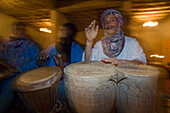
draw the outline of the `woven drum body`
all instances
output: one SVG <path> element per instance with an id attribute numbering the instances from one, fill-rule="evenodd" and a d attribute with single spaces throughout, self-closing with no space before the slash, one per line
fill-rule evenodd
<path id="1" fill-rule="evenodd" d="M 64 78 L 66 97 L 68 102 L 72 110 L 76 113 L 109 113 L 115 109 L 114 107 L 115 97 L 116 92 L 115 89 L 116 85 L 114 82 L 110 81 L 110 77 L 115 75 L 116 73 L 116 68 L 114 65 L 102 63 L 100 62 L 77 62 L 79 63 L 75 63 L 68 66 L 64 69 L 65 78 Z"/>
<path id="2" fill-rule="evenodd" d="M 157 83 L 159 72 L 157 69 L 150 66 L 144 65 L 134 65 L 130 64 L 132 65 L 119 65 L 117 69 L 118 69 L 118 75 L 117 73 L 118 78 L 117 81 L 119 81 L 117 86 L 116 93 L 117 91 L 116 98 L 116 109 L 117 113 L 156 113 L 155 110 L 155 106 L 157 87 Z"/>
<path id="3" fill-rule="evenodd" d="M 43 67 L 29 71 L 16 77 L 12 82 L 11 87 L 17 92 L 19 96 L 26 106 L 31 112 L 43 113 L 47 113 L 52 112 L 56 109 L 57 105 L 58 97 L 58 91 L 59 81 L 62 75 L 62 73 L 61 69 L 55 66 L 51 66 L 47 67 Z"/>

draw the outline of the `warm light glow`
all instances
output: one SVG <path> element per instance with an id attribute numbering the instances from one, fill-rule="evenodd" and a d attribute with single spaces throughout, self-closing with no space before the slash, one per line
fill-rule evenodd
<path id="1" fill-rule="evenodd" d="M 137 15 L 133 16 L 133 18 L 144 22 L 148 21 L 152 21 L 161 19 L 165 17 L 166 16 L 168 15 L 166 14 L 144 14 L 140 15 Z"/>
<path id="2" fill-rule="evenodd" d="M 47 29 L 48 28 L 40 28 L 39 30 L 44 32 L 51 33 L 52 33 L 52 31 Z"/>
<path id="3" fill-rule="evenodd" d="M 147 21 L 149 22 L 145 22 L 143 25 L 143 27 L 150 26 L 150 27 L 155 26 L 159 25 L 158 24 L 158 22 Z"/>
<path id="4" fill-rule="evenodd" d="M 154 54 L 156 55 L 150 55 L 150 57 L 163 58 L 165 57 L 162 55 L 158 55 Z"/>
<path id="5" fill-rule="evenodd" d="M 139 8 L 141 9 L 137 8 L 133 8 L 132 11 L 148 11 L 159 10 L 157 11 L 161 10 L 168 9 L 170 8 L 170 6 L 157 6 L 159 7 L 155 7 L 145 8 Z M 154 5 L 155 5 L 155 4 L 154 3 Z"/>
<path id="6" fill-rule="evenodd" d="M 155 14 L 160 14 L 169 13 L 170 11 L 170 10 L 164 10 L 166 11 L 163 10 L 161 11 L 152 11 L 140 12 L 133 13 L 133 14 L 138 15 L 143 15 L 150 14 L 148 15 Z"/>

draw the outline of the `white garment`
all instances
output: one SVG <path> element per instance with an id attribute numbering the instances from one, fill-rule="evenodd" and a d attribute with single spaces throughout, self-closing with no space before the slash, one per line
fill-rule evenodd
<path id="1" fill-rule="evenodd" d="M 123 49 L 121 53 L 116 57 L 117 59 L 128 60 L 137 60 L 143 62 L 145 64 L 147 63 L 145 55 L 143 52 L 143 50 L 136 39 L 135 38 L 127 37 L 125 35 L 125 44 Z M 102 45 L 101 40 L 97 42 L 92 50 L 91 62 L 92 61 L 101 61 L 101 58 L 110 58 L 104 54 Z M 84 61 L 84 56 L 85 58 L 84 52 L 83 54 L 82 61 Z"/>

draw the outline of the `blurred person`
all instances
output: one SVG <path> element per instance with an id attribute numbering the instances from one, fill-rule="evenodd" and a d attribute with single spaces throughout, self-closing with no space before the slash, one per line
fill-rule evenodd
<path id="1" fill-rule="evenodd" d="M 69 23 L 64 23 L 61 29 L 60 36 L 60 42 L 58 43 L 51 44 L 48 48 L 40 53 L 37 59 L 37 65 L 42 66 L 55 66 L 57 64 L 58 66 L 60 61 L 61 63 L 61 60 L 54 60 L 60 58 L 58 57 L 54 59 L 53 57 L 58 55 L 58 53 L 61 54 L 61 58 L 63 63 L 61 64 L 60 62 L 60 65 L 67 66 L 69 64 L 70 64 L 81 61 L 82 57 L 83 50 L 79 44 L 74 40 L 77 31 L 74 25 L 75 24 Z"/>
<path id="2" fill-rule="evenodd" d="M 3 51 L 1 51 L 0 57 L 5 59 L 6 62 L 11 64 L 17 67 L 18 71 L 22 73 L 35 68 L 38 67 L 35 62 L 38 54 L 39 50 L 36 44 L 29 39 L 26 35 L 26 25 L 22 22 L 18 22 L 15 27 L 16 28 L 14 32 L 14 36 L 12 36 L 3 41 L 1 45 L 3 49 Z"/>
<path id="3" fill-rule="evenodd" d="M 66 66 L 73 63 L 78 62 L 80 62 L 82 58 L 83 49 L 81 47 L 74 39 L 76 35 L 77 31 L 74 25 L 75 24 L 69 23 L 64 23 L 61 29 L 60 36 L 60 41 L 59 43 L 55 43 L 51 45 L 45 50 L 40 53 L 37 59 L 37 65 L 42 66 L 60 66 L 61 69 Z M 64 110 L 64 112 L 69 112 L 70 110 L 66 101 L 64 86 L 64 80 L 62 80 L 60 81 L 59 90 L 59 99 L 61 102 L 63 106 Z M 59 52 L 61 55 L 61 59 L 58 55 Z"/>
<path id="4" fill-rule="evenodd" d="M 86 29 L 85 27 L 85 32 L 87 40 L 86 45 L 85 52 L 84 52 L 82 60 L 89 61 L 98 61 L 109 62 L 113 64 L 136 63 L 135 64 L 147 64 L 145 54 L 144 55 L 143 50 L 137 41 L 137 40 L 131 37 L 129 37 L 125 36 L 123 30 L 122 32 L 121 27 L 123 24 L 123 18 L 121 14 L 117 11 L 112 9 L 106 9 L 108 10 L 104 11 L 101 17 L 101 23 L 104 30 L 104 37 L 99 41 L 95 44 L 94 48 L 92 48 L 93 41 L 96 37 L 98 33 L 99 25 L 96 26 L 95 23 L 96 21 L 94 20 Z"/>
<path id="5" fill-rule="evenodd" d="M 61 51 L 61 56 L 64 63 L 72 64 L 73 63 L 81 61 L 82 57 L 83 50 L 80 45 L 76 42 L 74 38 L 75 38 L 77 31 L 77 30 L 74 25 L 75 24 L 69 23 L 65 23 L 61 29 L 61 36 L 60 40 L 61 39 L 60 43 L 61 47 L 59 48 L 61 48 L 60 53 Z"/>
<path id="6" fill-rule="evenodd" d="M 11 70 L 8 78 L 5 79 L 0 82 L 0 112 L 3 113 L 6 111 L 9 105 L 12 101 L 14 97 L 12 93 L 12 91 L 10 87 L 10 84 L 13 78 L 19 74 L 39 67 L 36 65 L 36 61 L 39 50 L 35 43 L 30 40 L 30 39 L 26 37 L 26 25 L 22 22 L 17 22 L 13 28 L 14 36 L 7 38 L 1 42 L 0 49 L 1 47 L 0 54 L 0 58 L 4 60 L 1 60 L 1 65 L 9 70 Z"/>

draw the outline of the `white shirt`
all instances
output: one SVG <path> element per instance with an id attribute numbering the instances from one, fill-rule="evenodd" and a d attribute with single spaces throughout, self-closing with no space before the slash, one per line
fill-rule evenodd
<path id="1" fill-rule="evenodd" d="M 125 44 L 123 49 L 121 53 L 116 57 L 117 59 L 128 60 L 137 60 L 143 62 L 145 64 L 147 63 L 145 55 L 143 52 L 143 50 L 136 39 L 135 38 L 127 37 L 125 35 Z M 101 40 L 97 42 L 92 50 L 91 62 L 92 61 L 101 61 L 101 58 L 110 58 L 104 54 L 102 45 Z M 84 58 L 85 56 L 83 52 L 83 56 L 82 61 L 84 61 Z"/>

